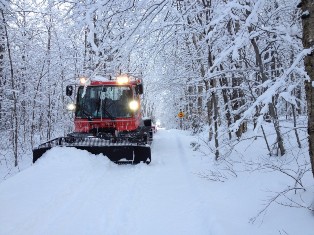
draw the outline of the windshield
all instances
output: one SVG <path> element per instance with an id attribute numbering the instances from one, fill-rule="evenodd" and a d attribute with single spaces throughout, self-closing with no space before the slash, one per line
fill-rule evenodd
<path id="1" fill-rule="evenodd" d="M 132 92 L 130 86 L 90 86 L 85 88 L 83 87 L 79 87 L 77 99 L 77 104 L 76 117 L 87 118 L 109 118 L 113 119 L 117 117 L 131 117 L 131 111 L 128 106 L 130 101 L 132 98 Z"/>

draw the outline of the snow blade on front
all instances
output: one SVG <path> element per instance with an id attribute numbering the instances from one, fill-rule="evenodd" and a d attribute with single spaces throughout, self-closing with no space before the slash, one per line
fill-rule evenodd
<path id="1" fill-rule="evenodd" d="M 143 162 L 149 164 L 151 161 L 151 151 L 149 145 L 139 145 L 123 141 L 124 142 L 120 142 L 116 141 L 114 142 L 98 138 L 91 137 L 85 138 L 62 137 L 47 142 L 41 145 L 37 148 L 33 150 L 33 163 L 43 155 L 47 151 L 52 148 L 57 146 L 64 147 L 74 147 L 78 149 L 85 150 L 93 154 L 102 154 L 108 157 L 112 161 L 118 164 L 137 164 Z"/>

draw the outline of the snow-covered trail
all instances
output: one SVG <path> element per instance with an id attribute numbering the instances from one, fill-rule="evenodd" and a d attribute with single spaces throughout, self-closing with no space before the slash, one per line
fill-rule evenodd
<path id="1" fill-rule="evenodd" d="M 210 198 L 200 190 L 200 181 L 190 168 L 194 161 L 189 155 L 191 151 L 186 143 L 186 137 L 179 131 L 160 130 L 156 135 L 152 147 L 152 161 L 150 165 L 140 164 L 135 166 L 127 165 L 115 165 L 104 157 L 91 155 L 85 151 L 69 148 L 56 148 L 50 151 L 32 167 L 5 181 L 0 186 L 0 234 L 11 235 L 56 235 L 68 234 L 85 235 L 152 234 L 169 234 L 173 235 L 194 234 L 202 235 L 221 234 L 222 230 L 214 220 L 212 211 L 208 202 Z"/>

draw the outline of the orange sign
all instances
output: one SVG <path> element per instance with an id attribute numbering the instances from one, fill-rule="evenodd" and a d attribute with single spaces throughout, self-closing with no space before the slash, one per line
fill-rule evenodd
<path id="1" fill-rule="evenodd" d="M 182 111 L 178 113 L 178 117 L 180 118 L 183 118 L 184 117 L 184 113 Z"/>

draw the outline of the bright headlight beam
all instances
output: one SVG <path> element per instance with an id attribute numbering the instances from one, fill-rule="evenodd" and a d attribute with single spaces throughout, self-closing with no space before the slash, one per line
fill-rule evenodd
<path id="1" fill-rule="evenodd" d="M 72 103 L 71 103 L 67 105 L 67 110 L 70 111 L 75 111 L 76 107 L 76 105 Z"/>
<path id="2" fill-rule="evenodd" d="M 137 101 L 133 100 L 129 103 L 129 108 L 133 111 L 139 110 L 138 109 L 139 107 L 139 103 Z"/>

